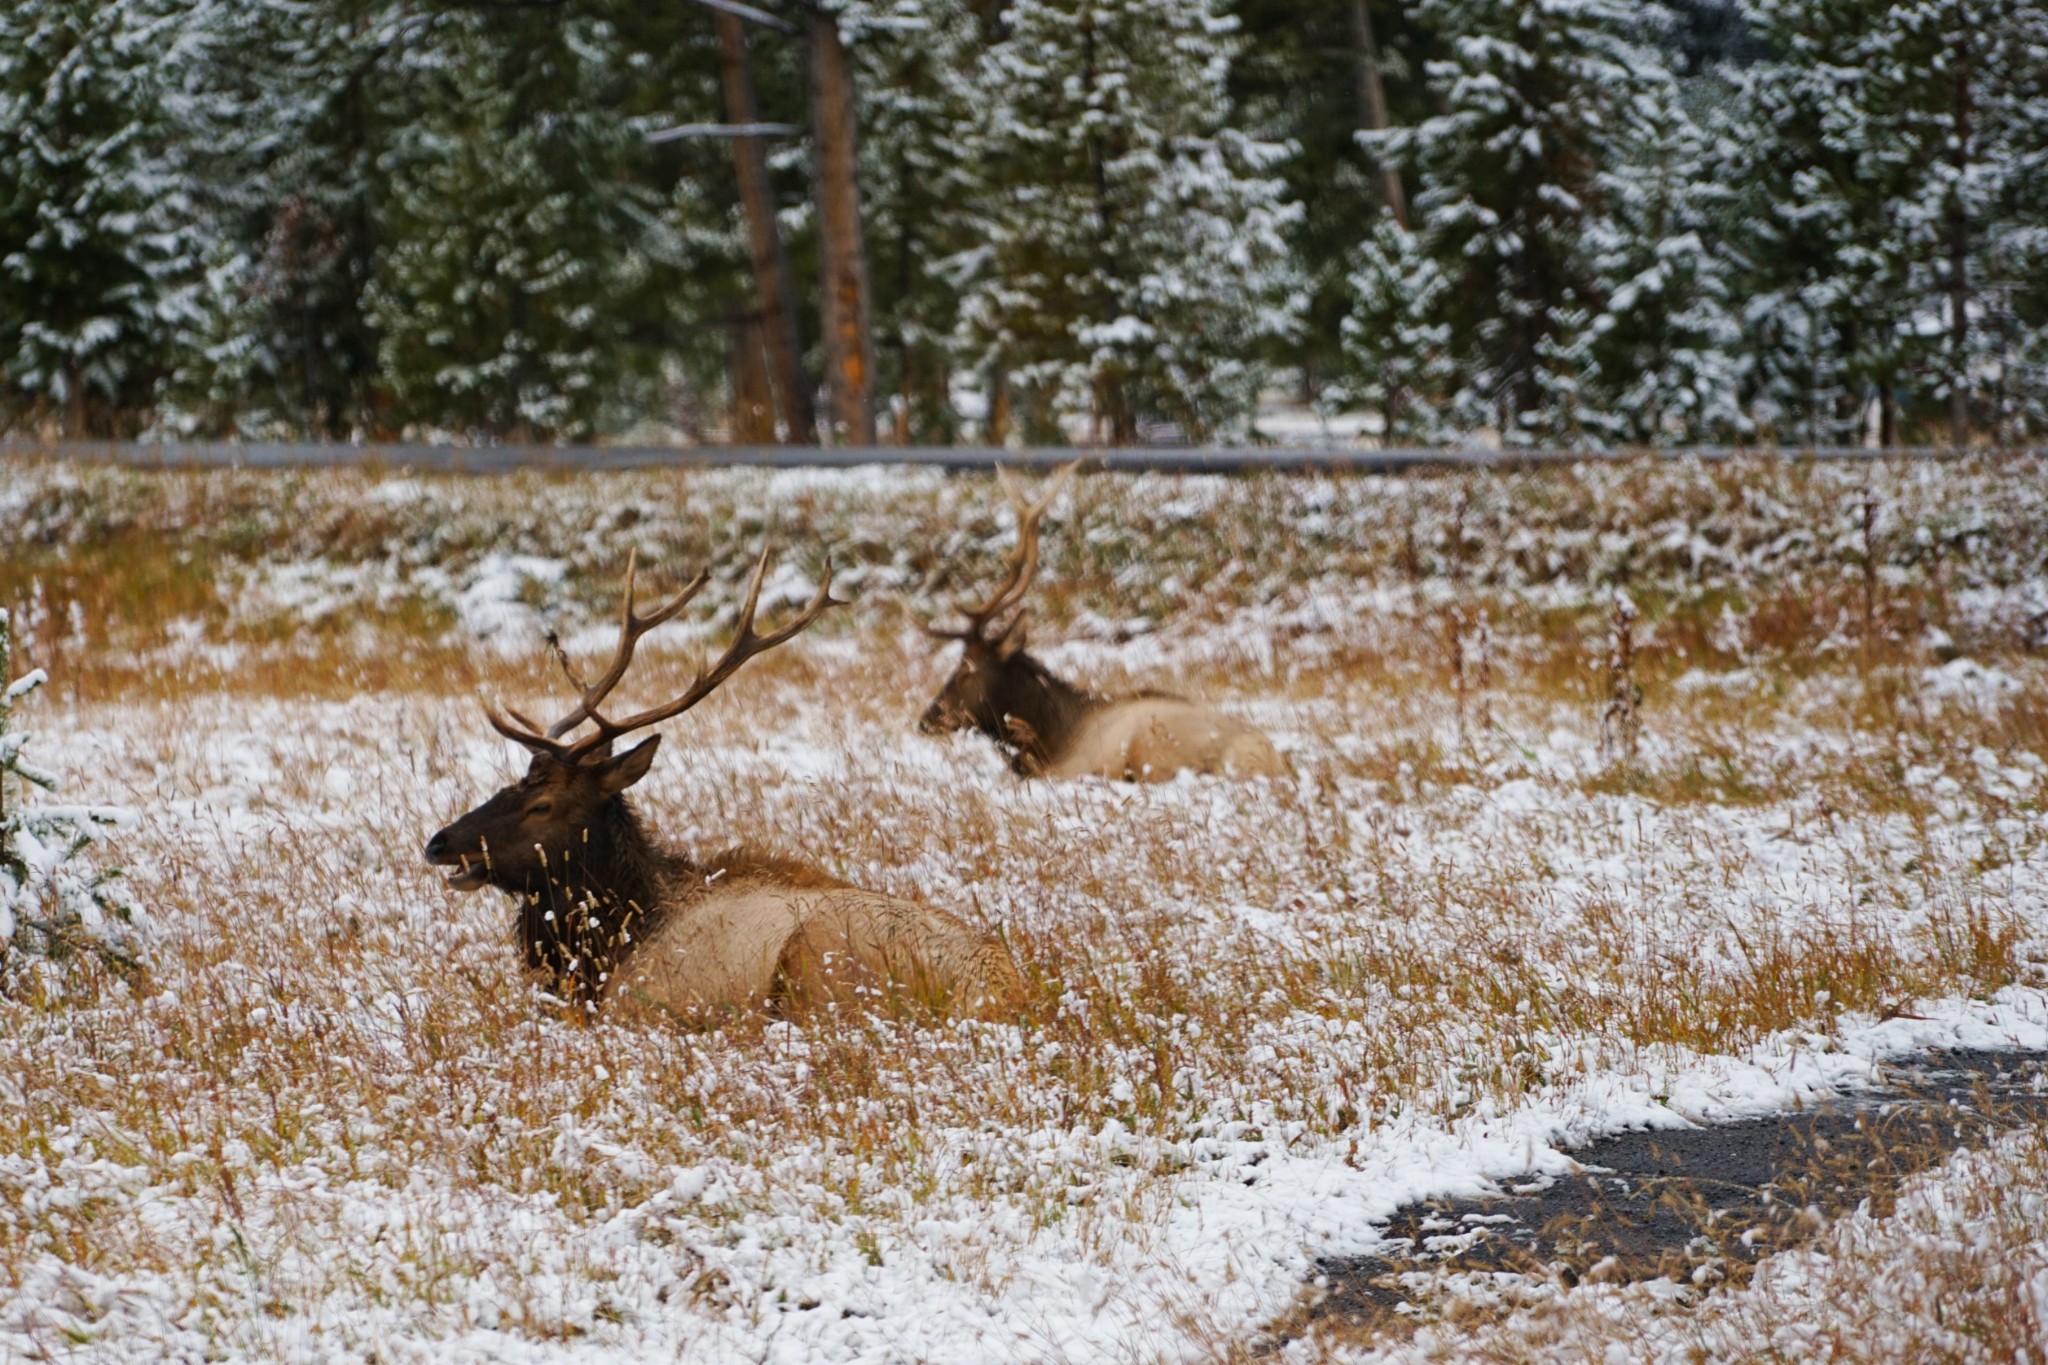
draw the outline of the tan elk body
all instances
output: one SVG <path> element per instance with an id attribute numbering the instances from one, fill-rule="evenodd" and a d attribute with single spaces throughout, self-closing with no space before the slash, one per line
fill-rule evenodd
<path id="1" fill-rule="evenodd" d="M 847 886 L 793 884 L 787 869 L 749 867 L 742 853 L 717 881 L 674 887 L 668 918 L 621 966 L 611 988 L 613 1017 L 634 1018 L 693 1012 L 708 1006 L 807 1004 L 868 988 L 879 994 L 898 990 L 927 1005 L 964 1004 L 970 1008 L 1011 1003 L 1016 993 L 1015 972 L 1000 944 L 931 907 Z"/>
<path id="2" fill-rule="evenodd" d="M 1092 776 L 1126 779 L 1165 779 L 1181 771 L 1232 776 L 1270 776 L 1287 772 L 1286 765 L 1264 733 L 1248 723 L 1201 704 L 1169 696 L 1142 696 L 1107 700 L 1088 714 L 1062 752 L 1045 761 L 1044 775 L 1057 778 Z"/>
<path id="3" fill-rule="evenodd" d="M 1026 627 L 1021 614 L 997 630 L 993 622 L 1022 602 L 1039 565 L 1040 522 L 1075 467 L 1068 464 L 1036 503 L 1026 502 L 1003 469 L 998 472 L 1018 522 L 1018 542 L 1003 579 L 984 601 L 959 608 L 969 623 L 961 632 L 926 626 L 934 637 L 963 642 L 962 660 L 920 721 L 927 734 L 973 727 L 1002 747 L 1018 774 L 1056 778 L 1096 776 L 1119 780 L 1165 781 L 1182 771 L 1238 777 L 1278 776 L 1290 770 L 1267 736 L 1251 724 L 1197 702 L 1166 694 L 1146 693 L 1122 698 L 1097 696 L 1059 678 L 1026 652 Z"/>
<path id="4" fill-rule="evenodd" d="M 594 1009 L 601 1003 L 613 1017 L 663 1017 L 719 1008 L 804 1005 L 865 992 L 969 1011 L 1007 1008 L 1021 998 L 1021 981 L 1003 943 L 939 909 L 850 886 L 806 864 L 740 848 L 703 861 L 660 843 L 648 832 L 623 793 L 646 775 L 659 746 L 658 734 L 615 756 L 615 739 L 683 713 L 714 690 L 749 658 L 791 638 L 831 605 L 830 579 L 793 623 L 763 638 L 752 630 L 766 555 L 753 574 L 733 644 L 675 700 L 614 722 L 598 709 L 625 675 L 640 637 L 678 612 L 707 582 L 701 574 L 668 604 L 643 618 L 633 611 L 633 570 L 629 563 L 620 641 L 611 666 L 589 686 L 559 657 L 582 699 L 569 715 L 544 729 L 515 712 L 490 723 L 533 753 L 527 775 L 431 837 L 424 854 L 459 891 L 496 886 L 519 904 L 519 934 L 529 968 Z M 563 738 L 587 722 L 592 731 L 571 742 Z"/>

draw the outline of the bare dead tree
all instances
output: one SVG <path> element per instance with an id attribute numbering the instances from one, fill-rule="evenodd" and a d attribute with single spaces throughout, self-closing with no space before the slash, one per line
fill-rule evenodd
<path id="1" fill-rule="evenodd" d="M 1633 675 L 1635 644 L 1633 632 L 1638 613 L 1627 592 L 1617 587 L 1614 593 L 1604 672 L 1606 704 L 1602 718 L 1602 755 L 1610 762 L 1619 764 L 1625 774 L 1635 770 L 1640 729 L 1641 689 Z"/>

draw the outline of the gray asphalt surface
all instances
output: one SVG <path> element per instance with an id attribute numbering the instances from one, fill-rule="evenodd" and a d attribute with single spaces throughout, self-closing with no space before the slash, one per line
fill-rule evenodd
<path id="1" fill-rule="evenodd" d="M 498 474 L 522 470 L 571 471 L 711 467 L 844 468 L 876 465 L 919 466 L 952 470 L 986 470 L 998 464 L 1019 468 L 1048 468 L 1080 458 L 1096 469 L 1224 473 L 1327 470 L 1390 473 L 1423 468 L 1509 468 L 1627 458 L 1632 453 L 1575 449 L 1391 448 L 1259 446 L 1160 446 L 1084 448 L 706 446 L 686 448 L 643 446 L 371 444 L 191 441 L 180 442 L 46 441 L 0 437 L 0 454 L 83 463 L 111 463 L 142 468 L 288 468 L 365 467 L 466 474 Z M 1694 447 L 1657 453 L 1664 457 L 1714 460 L 1746 456 L 1833 460 L 1946 457 L 1956 452 L 1929 446 L 1880 451 L 1861 447 L 1783 448 Z"/>

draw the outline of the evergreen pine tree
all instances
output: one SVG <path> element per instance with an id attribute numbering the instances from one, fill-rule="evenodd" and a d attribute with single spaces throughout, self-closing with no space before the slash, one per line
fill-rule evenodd
<path id="1" fill-rule="evenodd" d="M 1730 219 L 1741 227 L 1751 335 L 1761 385 L 1758 397 L 1786 437 L 1856 441 L 1873 415 L 1881 441 L 2037 430 L 2044 287 L 2042 158 L 2048 143 L 2048 10 L 2037 0 L 1821 0 L 1750 0 L 1749 15 L 1772 56 L 1741 73 L 1723 177 L 1747 192 Z"/>
<path id="2" fill-rule="evenodd" d="M 1372 224 L 1387 205 L 1378 162 L 1356 136 L 1372 121 L 1371 101 L 1363 84 L 1367 37 L 1373 39 L 1388 116 L 1394 126 L 1413 126 L 1434 111 L 1422 78 L 1424 62 L 1436 53 L 1433 33 L 1416 23 L 1412 7 L 1389 0 L 1233 0 L 1232 11 L 1243 23 L 1243 38 L 1231 68 L 1232 123 L 1250 135 L 1294 149 L 1277 170 L 1302 211 L 1288 226 L 1289 251 L 1307 297 L 1304 326 L 1280 350 L 1284 362 L 1300 372 L 1303 399 L 1345 401 L 1355 386 L 1345 376 L 1355 362 L 1346 358 L 1356 332 L 1346 321 L 1353 304 L 1351 273 L 1358 266 L 1362 224 Z"/>
<path id="3" fill-rule="evenodd" d="M 12 673 L 12 626 L 9 612 L 0 608 L 0 993 L 29 977 L 38 977 L 46 991 L 62 991 L 62 978 L 53 968 L 67 959 L 93 956 L 126 973 L 137 969 L 152 928 L 148 917 L 127 891 L 118 868 L 98 867 L 95 847 L 108 833 L 133 820 L 132 812 L 116 807 L 41 804 L 30 793 L 57 791 L 59 778 L 30 761 L 25 750 L 31 735 L 16 722 L 14 711 L 48 680 L 38 668 L 16 678 Z"/>
<path id="4" fill-rule="evenodd" d="M 1638 71 L 1641 83 L 1618 155 L 1600 176 L 1602 211 L 1588 229 L 1587 243 L 1602 296 L 1590 345 L 1588 420 L 1605 440 L 1632 445 L 1712 442 L 1743 434 L 1741 331 L 1734 309 L 1720 225 L 1729 197 L 1708 175 L 1707 136 L 1685 111 L 1675 83 L 1659 70 Z"/>
<path id="5" fill-rule="evenodd" d="M 1990 190 L 1972 192 L 1965 201 L 1982 204 L 1984 229 L 1971 235 L 1974 246 L 1962 301 L 1975 318 L 1960 363 L 1950 367 L 1964 380 L 1969 419 L 1981 434 L 2003 444 L 2039 443 L 2048 433 L 2048 4 L 2025 0 L 2002 29 L 1993 74 L 1977 83 L 1983 125 L 1995 131 L 1979 163 L 1998 167 Z M 1970 178 L 1966 165 L 1957 178 Z"/>
<path id="6" fill-rule="evenodd" d="M 1860 146 L 1868 130 L 1856 106 L 1853 52 L 1874 8 L 1872 0 L 1818 0 L 1794 5 L 1771 2 L 1750 6 L 1751 20 L 1774 55 L 1740 72 L 1721 179 L 1743 191 L 1731 221 L 1738 227 L 1748 328 L 1758 387 L 1751 401 L 1765 430 L 1784 440 L 1821 444 L 1858 442 L 1867 399 L 1892 392 L 1903 300 L 1885 248 L 1884 205 L 1894 189 L 1865 180 Z"/>
<path id="7" fill-rule="evenodd" d="M 1378 215 L 1373 233 L 1362 246 L 1347 282 L 1354 306 L 1342 323 L 1343 347 L 1350 377 L 1341 397 L 1374 410 L 1381 418 L 1383 438 L 1390 444 L 1435 443 L 1449 435 L 1439 401 L 1456 383 L 1449 326 L 1443 319 L 1450 281 L 1434 260 L 1424 254 L 1414 233 L 1399 226 L 1389 214 Z"/>
<path id="8" fill-rule="evenodd" d="M 1667 79 L 1657 54 L 1638 40 L 1656 8 L 1603 0 L 1425 0 L 1420 12 L 1447 44 L 1450 55 L 1428 69 L 1444 111 L 1415 126 L 1367 137 L 1368 144 L 1408 166 L 1420 185 L 1413 208 L 1420 247 L 1449 280 L 1433 319 L 1445 327 L 1458 382 L 1444 400 L 1451 423 L 1466 429 L 1491 426 L 1508 445 L 1600 436 L 1609 424 L 1600 405 L 1595 345 L 1607 297 L 1592 243 L 1608 225 L 1610 182 L 1648 110 L 1662 107 Z"/>
<path id="9" fill-rule="evenodd" d="M 191 97 L 193 141 L 184 158 L 194 212 L 207 233 L 205 305 L 198 320 L 182 334 L 161 421 L 188 431 L 255 437 L 366 435 L 376 400 L 377 338 L 362 303 L 378 250 L 374 213 L 383 185 L 378 165 L 402 105 L 393 79 L 399 50 L 432 26 L 380 0 L 212 0 L 191 10 L 195 46 L 203 51 L 203 79 Z"/>
<path id="10" fill-rule="evenodd" d="M 984 24 L 966 0 L 862 0 L 841 9 L 841 25 L 854 47 L 859 71 L 862 200 L 868 249 L 884 433 L 902 441 L 945 442 L 958 435 L 951 394 L 954 377 L 953 334 L 959 317 L 961 252 L 973 252 L 974 241 L 967 213 L 987 168 L 961 138 L 975 120 L 974 65 L 983 44 Z"/>
<path id="11" fill-rule="evenodd" d="M 479 435 L 588 433 L 630 357 L 622 346 L 622 313 L 647 274 L 643 244 L 655 233 L 656 203 L 629 175 L 641 140 L 616 111 L 609 27 L 540 11 L 449 14 L 436 41 L 408 51 L 402 77 L 421 97 L 386 153 L 391 179 L 377 220 L 381 249 L 365 302 L 379 337 L 379 368 L 397 421 L 425 429 Z"/>
<path id="12" fill-rule="evenodd" d="M 1987 423 L 2010 436 L 2038 427 L 2043 408 L 2038 386 L 2006 382 L 2041 352 L 2039 331 L 2009 324 L 2048 305 L 2048 253 L 2042 231 L 2048 199 L 2039 178 L 2048 141 L 2048 7 L 2035 0 L 1915 0 L 1880 8 L 1858 47 L 1862 77 L 1854 96 L 1868 130 L 1856 151 L 1865 176 L 1886 187 L 1884 251 L 1888 278 L 1897 280 L 1905 314 L 1900 323 L 1900 383 L 1894 397 L 1919 440 L 1942 432 L 1962 444 Z"/>
<path id="13" fill-rule="evenodd" d="M 188 71 L 184 7 L 165 0 L 16 0 L 0 9 L 0 413 L 32 421 L 54 419 L 73 435 L 132 429 L 149 409 L 176 331 L 194 319 L 204 246 L 176 160 L 186 141 L 178 127 L 180 83 Z"/>
<path id="14" fill-rule="evenodd" d="M 620 161 L 619 174 L 630 177 L 633 229 L 609 242 L 620 252 L 620 278 L 643 282 L 611 300 L 620 363 L 608 373 L 601 429 L 617 432 L 645 423 L 701 440 L 738 413 L 742 344 L 753 342 L 755 379 L 763 386 L 753 397 L 772 410 L 758 317 L 765 303 L 750 264 L 746 220 L 738 186 L 734 149 L 724 138 L 671 140 Z M 600 12 L 605 22 L 606 89 L 612 112 L 634 131 L 652 131 L 683 123 L 718 123 L 727 119 L 716 16 L 697 5 L 641 6 L 607 3 Z M 800 336 L 816 341 L 815 244 L 809 230 L 811 158 L 803 138 L 777 138 L 765 143 L 772 192 L 797 288 Z M 760 119 L 804 126 L 807 45 L 791 36 L 753 28 L 748 45 Z"/>
<path id="15" fill-rule="evenodd" d="M 1259 380 L 1261 344 L 1295 327 L 1300 307 L 1284 235 L 1294 211 L 1272 171 L 1286 150 L 1226 127 L 1226 88 L 1235 25 L 1215 0 L 1017 0 L 1004 11 L 1005 33 L 984 55 L 976 74 L 980 119 L 963 151 L 985 177 L 974 205 L 975 233 L 985 245 L 966 289 L 960 338 L 966 362 L 977 370 L 1007 369 L 1031 398 L 1032 436 L 1057 436 L 1059 416 L 1086 414 L 1097 437 L 1122 444 L 1138 439 L 1140 419 L 1167 419 L 1194 433 L 1210 432 L 1250 412 Z"/>

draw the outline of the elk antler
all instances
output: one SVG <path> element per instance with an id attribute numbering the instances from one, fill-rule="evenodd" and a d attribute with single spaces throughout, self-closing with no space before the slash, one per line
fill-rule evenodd
<path id="1" fill-rule="evenodd" d="M 616 738 L 686 712 L 707 697 L 751 658 L 789 640 L 816 621 L 828 607 L 847 604 L 831 597 L 832 575 L 829 561 L 818 593 L 790 624 L 763 637 L 754 632 L 755 614 L 769 554 L 765 547 L 751 576 L 734 637 L 724 654 L 708 670 L 700 671 L 679 697 L 613 722 L 598 710 L 628 671 L 640 638 L 675 616 L 708 583 L 708 572 L 700 572 L 670 601 L 645 617 L 634 613 L 635 556 L 629 554 L 619 639 L 612 662 L 593 684 L 584 685 L 558 642 L 554 647 L 560 666 L 582 696 L 574 709 L 545 729 L 509 706 L 504 716 L 487 706 L 487 719 L 498 732 L 533 750 L 572 764 L 607 749 Z M 573 742 L 564 742 L 564 736 L 587 721 L 594 731 Z"/>
<path id="2" fill-rule="evenodd" d="M 940 639 L 985 640 L 989 623 L 1021 601 L 1036 575 L 1039 564 L 1040 522 L 1082 461 L 1078 459 L 1060 467 L 1051 478 L 1042 496 L 1035 502 L 1028 502 L 1013 480 L 1008 469 L 998 465 L 996 473 L 1017 521 L 1018 544 L 1008 561 L 1004 577 L 980 604 L 959 603 L 958 609 L 968 622 L 966 630 L 954 631 L 926 625 L 927 632 Z"/>

